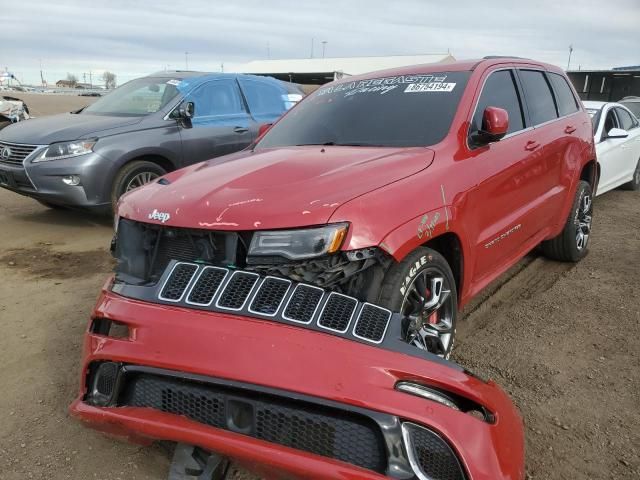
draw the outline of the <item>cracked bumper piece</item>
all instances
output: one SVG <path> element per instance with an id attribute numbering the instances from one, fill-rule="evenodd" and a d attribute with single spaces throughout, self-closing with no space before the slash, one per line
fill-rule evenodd
<path id="1" fill-rule="evenodd" d="M 80 394 L 71 406 L 71 413 L 98 430 L 140 442 L 166 440 L 190 444 L 225 455 L 266 478 L 411 479 L 523 479 L 524 471 L 522 422 L 508 397 L 491 382 L 485 383 L 458 368 L 308 330 L 244 316 L 153 304 L 125 298 L 104 289 L 99 299 L 85 338 Z M 488 421 L 426 399 L 394 389 L 400 380 L 429 385 L 484 406 L 492 415 Z M 104 318 L 119 330 L 99 328 Z"/>

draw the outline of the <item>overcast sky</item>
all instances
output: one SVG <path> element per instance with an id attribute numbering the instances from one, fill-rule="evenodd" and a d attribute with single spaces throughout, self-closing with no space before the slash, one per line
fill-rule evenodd
<path id="1" fill-rule="evenodd" d="M 311 53 L 311 38 L 315 39 L 314 57 L 323 55 L 321 41 L 326 41 L 326 56 L 390 55 L 450 52 L 459 59 L 495 54 L 524 56 L 566 67 L 569 45 L 574 45 L 571 68 L 603 68 L 640 64 L 640 0 L 549 0 L 520 2 L 512 0 L 439 0 L 435 1 L 403 0 L 326 0 L 313 2 L 276 0 L 209 1 L 149 0 L 125 1 L 118 0 L 82 1 L 21 0 L 4 2 L 0 7 L 0 68 L 6 68 L 28 83 L 40 83 L 40 63 L 46 79 L 50 84 L 72 72 L 83 82 L 83 73 L 93 72 L 95 81 L 105 69 L 117 73 L 119 83 L 161 69 L 180 69 L 185 67 L 185 51 L 189 52 L 188 67 L 195 70 L 219 71 L 222 63 L 229 72 L 248 60 L 272 58 L 308 58 Z"/>

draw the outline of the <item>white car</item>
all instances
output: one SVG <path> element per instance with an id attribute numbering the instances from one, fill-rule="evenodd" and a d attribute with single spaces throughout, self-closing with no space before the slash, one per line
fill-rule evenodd
<path id="1" fill-rule="evenodd" d="M 592 118 L 598 163 L 600 167 L 599 181 L 596 195 L 600 195 L 619 186 L 629 190 L 640 190 L 640 122 L 627 108 L 620 104 L 594 101 L 583 101 L 584 105 Z"/>

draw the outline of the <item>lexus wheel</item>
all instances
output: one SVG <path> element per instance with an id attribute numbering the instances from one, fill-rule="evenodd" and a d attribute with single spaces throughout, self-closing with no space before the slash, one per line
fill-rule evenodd
<path id="1" fill-rule="evenodd" d="M 444 257 L 432 249 L 421 247 L 410 254 L 401 262 L 390 268 L 384 279 L 378 301 L 379 304 L 403 315 L 403 334 L 405 341 L 419 348 L 427 350 L 445 358 L 449 358 L 455 339 L 457 315 L 457 293 L 455 280 L 450 267 Z"/>
<path id="2" fill-rule="evenodd" d="M 117 174 L 113 184 L 111 197 L 113 209 L 118 200 L 123 194 L 140 187 L 158 178 L 167 172 L 162 167 L 155 163 L 148 161 L 134 161 L 125 165 Z"/>

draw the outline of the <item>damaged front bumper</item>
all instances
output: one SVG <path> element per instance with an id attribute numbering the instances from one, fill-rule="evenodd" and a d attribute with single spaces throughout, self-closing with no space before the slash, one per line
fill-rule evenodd
<path id="1" fill-rule="evenodd" d="M 424 358 L 321 331 L 233 313 L 224 313 L 135 300 L 112 293 L 110 280 L 100 296 L 85 338 L 80 394 L 71 407 L 71 413 L 97 429 L 136 441 L 167 440 L 190 444 L 225 455 L 267 478 L 422 478 L 420 453 L 410 435 L 427 435 L 440 451 L 438 458 L 460 466 L 462 479 L 523 479 L 523 436 L 521 420 L 507 396 L 492 383 L 485 383 L 452 364 L 438 360 L 426 353 Z M 486 408 L 492 414 L 486 420 L 395 389 L 402 380 L 433 387 Z M 114 373 L 98 381 L 98 371 Z"/>

